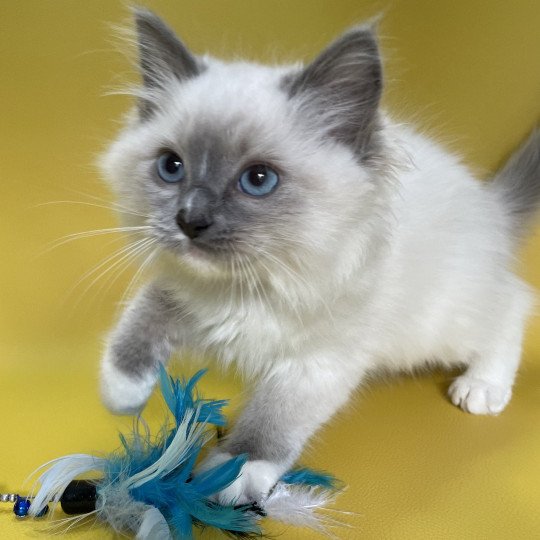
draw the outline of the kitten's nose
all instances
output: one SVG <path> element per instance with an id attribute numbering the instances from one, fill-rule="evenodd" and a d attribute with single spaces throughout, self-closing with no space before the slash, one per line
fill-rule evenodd
<path id="1" fill-rule="evenodd" d="M 197 237 L 210 227 L 213 223 L 210 210 L 211 202 L 210 194 L 205 189 L 196 189 L 186 198 L 183 206 L 178 212 L 176 216 L 176 222 L 182 231 L 192 240 Z"/>
<path id="2" fill-rule="evenodd" d="M 185 213 L 181 210 L 176 217 L 176 221 L 181 230 L 191 239 L 194 239 L 211 226 L 213 222 L 211 219 L 206 216 L 200 216 L 195 219 L 191 220 L 186 220 L 183 214 Z"/>

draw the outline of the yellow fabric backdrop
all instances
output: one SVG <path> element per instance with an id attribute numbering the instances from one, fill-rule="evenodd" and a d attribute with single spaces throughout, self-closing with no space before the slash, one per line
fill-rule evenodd
<path id="1" fill-rule="evenodd" d="M 117 446 L 116 430 L 129 427 L 129 419 L 111 417 L 99 404 L 96 375 L 102 337 L 109 327 L 133 268 L 116 279 L 81 277 L 117 247 L 106 237 L 75 241 L 40 255 L 51 241 L 74 232 L 114 226 L 114 217 L 89 195 L 109 199 L 93 167 L 94 156 L 117 129 L 116 120 L 128 104 L 124 97 L 103 97 L 103 91 L 130 77 L 127 62 L 113 50 L 107 23 L 117 23 L 127 15 L 122 3 L 114 1 L 28 0 L 0 3 L 0 183 L 1 203 L 0 252 L 0 395 L 2 420 L 0 436 L 0 492 L 21 490 L 26 475 L 41 463 L 67 453 L 111 450 Z M 381 33 L 386 58 L 387 106 L 403 120 L 412 120 L 464 155 L 464 159 L 483 173 L 493 170 L 538 121 L 540 109 L 540 4 L 532 0 L 381 1 L 335 0 L 166 0 L 147 3 L 163 15 L 196 51 L 231 57 L 237 54 L 260 60 L 308 58 L 345 27 L 384 11 Z M 540 323 L 532 321 L 525 346 L 524 363 L 511 405 L 499 418 L 466 416 L 443 398 L 449 374 L 401 379 L 365 389 L 344 414 L 323 431 L 304 458 L 306 463 L 331 470 L 350 485 L 339 501 L 338 507 L 355 513 L 345 518 L 354 528 L 336 531 L 341 538 L 356 539 L 495 539 L 540 538 Z M 17 523 L 8 505 L 0 506 L 0 539 L 35 538 L 36 523 Z M 238 382 L 212 374 L 202 386 L 211 397 L 233 397 L 233 407 L 240 403 Z M 524 253 L 523 274 L 536 286 L 540 285 L 540 239 L 537 234 Z M 79 528 L 70 538 L 112 538 L 112 534 L 98 525 Z M 313 534 L 273 525 L 270 530 L 293 539 L 313 538 Z M 160 421 L 162 406 L 155 398 L 148 409 L 153 424 Z M 70 203 L 44 204 L 53 201 L 85 201 L 98 206 Z"/>

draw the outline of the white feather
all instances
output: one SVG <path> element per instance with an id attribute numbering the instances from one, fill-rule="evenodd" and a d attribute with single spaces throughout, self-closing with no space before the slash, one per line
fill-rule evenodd
<path id="1" fill-rule="evenodd" d="M 199 410 L 194 411 L 188 411 L 181 422 L 173 439 L 163 455 L 150 466 L 129 478 L 121 484 L 121 487 L 128 489 L 133 489 L 157 477 L 163 476 L 169 473 L 182 464 L 184 460 L 188 457 L 193 445 L 200 440 L 207 427 L 204 423 L 192 423 L 193 417 L 197 418 L 199 414 Z"/>
<path id="2" fill-rule="evenodd" d="M 335 496 L 334 492 L 316 487 L 310 487 L 291 485 L 279 482 L 264 503 L 263 507 L 269 518 L 297 526 L 308 527 L 321 533 L 333 536 L 327 527 L 337 525 L 344 526 L 345 524 L 320 512 L 333 502 Z"/>
<path id="3" fill-rule="evenodd" d="M 165 519 L 161 512 L 155 508 L 151 507 L 143 513 L 142 521 L 136 536 L 136 540 L 168 540 L 172 539 L 172 535 Z"/>
<path id="4" fill-rule="evenodd" d="M 46 471 L 41 474 L 37 481 L 42 485 L 33 499 L 30 507 L 29 514 L 34 517 L 41 512 L 48 502 L 58 503 L 63 493 L 71 481 L 80 475 L 92 471 L 100 471 L 104 470 L 106 460 L 87 454 L 72 454 L 47 462 L 36 470 L 34 474 L 43 469 L 49 467 Z"/>

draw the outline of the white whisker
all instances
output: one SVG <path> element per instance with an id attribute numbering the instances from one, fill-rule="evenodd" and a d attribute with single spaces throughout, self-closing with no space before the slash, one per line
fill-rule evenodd
<path id="1" fill-rule="evenodd" d="M 59 200 L 55 201 L 50 201 L 38 204 L 33 207 L 35 208 L 44 207 L 46 206 L 62 204 L 67 204 L 80 205 L 105 209 L 110 210 L 117 212 L 146 218 L 150 218 L 151 216 L 142 213 L 122 206 L 115 203 L 108 202 L 108 204 L 101 204 L 84 201 L 68 200 Z"/>
<path id="2" fill-rule="evenodd" d="M 122 296 L 120 301 L 120 305 L 124 305 L 126 301 L 129 297 L 134 287 L 136 286 L 139 279 L 143 274 L 146 268 L 151 265 L 160 249 L 159 245 L 158 247 L 154 248 L 151 252 L 142 263 L 131 279 Z M 151 243 L 149 247 L 153 246 Z"/>
<path id="3" fill-rule="evenodd" d="M 153 229 L 151 226 L 144 225 L 140 226 L 134 226 L 116 227 L 100 229 L 71 233 L 49 243 L 38 254 L 39 257 L 61 246 L 76 240 L 86 238 L 91 238 L 97 236 L 111 234 L 127 233 L 144 231 Z"/>
<path id="4" fill-rule="evenodd" d="M 122 247 L 115 251 L 104 259 L 99 263 L 90 269 L 82 275 L 80 279 L 76 282 L 72 289 L 74 289 L 79 286 L 82 282 L 98 271 L 104 266 L 113 260 L 117 257 L 139 245 L 144 242 L 148 238 L 142 238 Z"/>
<path id="5" fill-rule="evenodd" d="M 144 252 L 148 247 L 156 241 L 154 238 L 146 238 L 141 241 L 141 243 L 134 247 L 122 256 L 93 279 L 83 292 L 82 294 L 83 298 L 89 290 L 104 276 L 116 268 L 119 272 L 113 280 L 113 284 L 121 273 L 128 267 L 131 262 L 137 258 L 137 256 Z"/>
<path id="6" fill-rule="evenodd" d="M 75 284 L 71 287 L 67 293 L 66 298 L 69 298 L 82 283 L 89 278 L 114 261 L 113 265 L 115 265 L 131 255 L 136 250 L 151 240 L 147 238 L 142 238 L 118 249 L 87 271 L 81 276 Z M 79 297 L 74 307 L 77 307 L 86 293 L 99 279 L 95 278 Z M 100 273 L 99 278 L 106 274 L 112 267 L 107 267 L 104 271 Z"/>
<path id="7" fill-rule="evenodd" d="M 109 275 L 97 291 L 96 296 L 101 294 L 106 295 L 124 272 L 138 259 L 144 256 L 147 251 L 152 247 L 155 242 L 155 241 L 144 244 L 133 250 L 133 252 L 124 256 L 122 260 L 116 262 L 110 269 Z"/>

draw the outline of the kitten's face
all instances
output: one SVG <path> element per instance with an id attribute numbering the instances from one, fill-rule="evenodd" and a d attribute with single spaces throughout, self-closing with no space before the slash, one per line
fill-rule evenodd
<path id="1" fill-rule="evenodd" d="M 153 80 L 148 72 L 148 61 L 162 70 L 166 64 L 177 61 L 181 53 L 189 54 L 186 49 L 161 52 L 152 32 L 169 32 L 148 13 L 138 14 L 151 23 L 152 35 L 144 34 L 144 47 L 140 49 L 143 71 L 145 55 L 154 55 L 146 62 L 145 76 L 147 100 L 141 103 L 138 116 L 130 122 L 103 162 L 123 204 L 144 216 L 139 223 L 152 226 L 146 234 L 156 239 L 164 253 L 182 265 L 210 276 L 288 268 L 294 261 L 314 262 L 319 257 L 336 257 L 349 234 L 369 220 L 379 188 L 352 144 L 344 144 L 343 138 L 350 133 L 341 131 L 335 115 L 325 110 L 334 96 L 325 95 L 318 100 L 313 81 L 301 79 L 309 69 L 271 68 L 246 63 L 225 64 L 208 58 L 203 61 L 190 56 L 189 69 L 186 73 L 185 58 L 173 69 L 175 75 Z M 336 97 L 336 107 L 344 104 Z M 184 47 L 178 42 L 173 47 Z"/>

